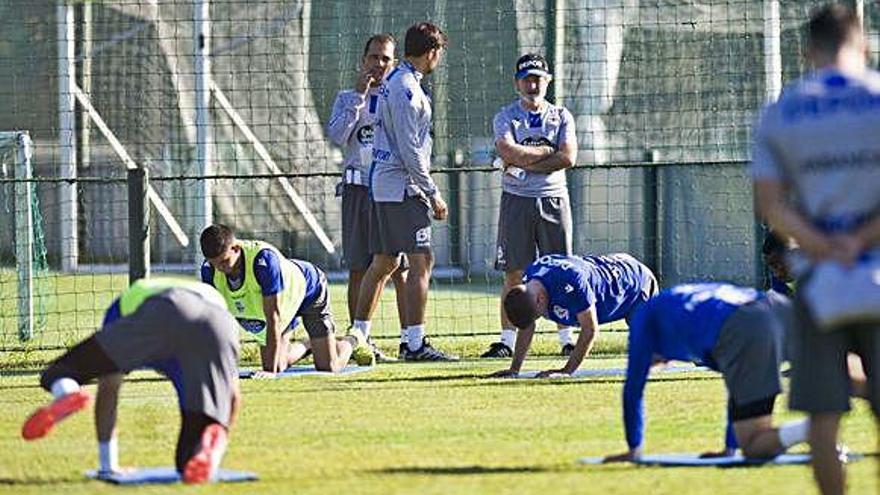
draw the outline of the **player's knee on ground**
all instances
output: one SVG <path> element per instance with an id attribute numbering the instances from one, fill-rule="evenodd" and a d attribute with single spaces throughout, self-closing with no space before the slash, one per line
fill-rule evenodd
<path id="1" fill-rule="evenodd" d="M 336 338 L 330 334 L 326 336 L 314 337 L 310 338 L 315 368 L 317 371 L 332 372 L 336 373 L 347 364 L 338 359 Z"/>
<path id="2" fill-rule="evenodd" d="M 739 405 L 735 404 L 731 401 L 729 414 L 734 426 L 737 442 L 742 452 L 745 457 L 761 458 L 774 457 L 782 451 L 778 436 L 772 426 L 772 414 L 776 397 L 773 395 L 766 398 Z"/>
<path id="3" fill-rule="evenodd" d="M 202 413 L 182 411 L 182 422 L 175 455 L 175 466 L 178 472 L 182 473 L 187 461 L 193 457 L 200 449 L 203 432 L 208 426 L 217 422 L 217 421 Z"/>
<path id="4" fill-rule="evenodd" d="M 116 366 L 97 343 L 93 336 L 78 344 L 51 364 L 41 375 L 40 386 L 50 392 L 52 384 L 58 379 L 64 377 L 71 378 L 81 385 L 97 377 L 118 371 Z"/>

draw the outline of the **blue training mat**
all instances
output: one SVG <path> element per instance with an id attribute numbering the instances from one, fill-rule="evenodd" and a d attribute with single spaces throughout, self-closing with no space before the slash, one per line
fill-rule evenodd
<path id="1" fill-rule="evenodd" d="M 130 473 L 122 473 L 99 476 L 98 471 L 92 470 L 86 472 L 86 477 L 119 485 L 169 484 L 180 482 L 181 478 L 174 467 L 150 467 L 148 468 L 142 468 Z M 254 481 L 258 479 L 256 473 L 222 469 L 218 469 L 216 482 L 239 482 Z"/>
<path id="2" fill-rule="evenodd" d="M 571 375 L 570 378 L 589 377 L 601 377 L 626 376 L 626 368 L 605 368 L 603 369 L 580 369 Z M 679 366 L 668 366 L 656 370 L 652 370 L 651 374 L 677 373 L 688 372 L 694 372 L 707 371 L 709 368 L 687 365 Z M 518 373 L 517 378 L 535 378 L 539 372 L 537 371 L 527 371 Z M 560 377 L 564 379 L 568 377 Z"/>
<path id="3" fill-rule="evenodd" d="M 312 366 L 293 366 L 276 375 L 276 378 L 284 378 L 304 376 L 314 375 L 323 376 L 331 376 L 351 374 L 369 371 L 374 368 L 370 366 L 366 366 L 348 365 L 337 373 L 322 371 L 318 371 Z M 239 378 L 246 379 L 251 378 L 255 372 L 254 370 L 239 370 Z"/>
<path id="4" fill-rule="evenodd" d="M 645 455 L 633 464 L 648 466 L 671 467 L 740 467 L 770 465 L 797 465 L 808 464 L 812 458 L 809 454 L 783 454 L 771 459 L 756 459 L 746 458 L 738 454 L 734 456 L 709 458 L 700 458 L 699 454 L 688 453 Z M 579 464 L 602 464 L 603 457 L 585 457 L 578 460 Z M 850 453 L 846 455 L 845 462 L 853 462 L 861 459 L 863 455 Z"/>

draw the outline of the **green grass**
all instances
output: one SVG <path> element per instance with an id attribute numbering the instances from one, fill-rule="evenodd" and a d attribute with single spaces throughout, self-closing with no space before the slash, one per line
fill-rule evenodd
<path id="1" fill-rule="evenodd" d="M 577 457 L 619 453 L 624 447 L 620 408 L 620 378 L 540 381 L 486 379 L 481 377 L 507 363 L 471 361 L 453 364 L 389 364 L 368 373 L 336 377 L 306 377 L 273 381 L 243 381 L 244 406 L 224 466 L 260 473 L 260 482 L 186 489 L 186 493 L 409 494 L 552 494 L 585 493 L 618 494 L 815 494 L 809 468 L 801 466 L 729 469 L 666 469 L 625 466 L 578 466 Z M 151 487 L 124 489 L 84 480 L 81 472 L 96 465 L 96 450 L 90 414 L 74 416 L 43 441 L 27 443 L 17 438 L 21 421 L 49 396 L 37 387 L 36 375 L 0 376 L 4 414 L 0 418 L 0 493 L 179 493 L 181 487 Z M 717 449 L 722 442 L 724 403 L 723 383 L 713 374 L 675 375 L 650 382 L 647 389 L 648 426 L 645 449 L 650 452 L 700 451 Z M 146 373 L 136 373 L 123 389 L 119 418 L 121 461 L 126 465 L 170 465 L 179 420 L 171 386 Z M 867 408 L 860 403 L 846 421 L 842 437 L 855 452 L 875 452 L 877 444 L 875 429 Z M 878 493 L 878 459 L 874 456 L 849 466 L 851 494 Z M 621 360 L 591 358 L 584 366 L 601 367 L 622 366 Z M 560 363 L 547 359 L 530 362 L 532 370 Z"/>
<path id="2" fill-rule="evenodd" d="M 34 340 L 22 344 L 18 339 L 18 310 L 16 297 L 0 297 L 0 348 L 15 352 L 0 352 L 0 369 L 20 369 L 38 366 L 57 356 L 62 348 L 68 347 L 91 334 L 101 322 L 104 312 L 112 301 L 128 284 L 127 274 L 63 274 L 52 272 L 40 283 L 48 295 L 43 301 L 45 320 Z M 498 300 L 499 285 L 483 280 L 471 282 L 451 282 L 447 280 L 433 280 L 427 310 L 429 335 L 440 337 L 433 339 L 446 350 L 470 357 L 478 356 L 499 335 Z M 390 350 L 395 349 L 399 328 L 393 285 L 389 285 L 375 314 L 373 334 L 382 346 Z M 344 330 L 348 322 L 345 283 L 332 283 L 330 287 L 331 303 L 339 332 Z M 625 332 L 616 332 L 605 336 L 597 343 L 596 353 L 619 354 L 625 351 Z M 552 355 L 559 351 L 554 334 L 535 339 L 534 352 L 539 355 Z M 15 271 L 3 268 L 0 272 L 0 288 L 4 294 L 15 294 L 16 286 Z M 539 332 L 553 332 L 555 326 L 546 320 L 539 323 Z M 256 348 L 246 348 L 245 357 L 249 359 L 256 357 Z M 612 330 L 625 330 L 625 325 L 621 322 L 606 327 Z"/>

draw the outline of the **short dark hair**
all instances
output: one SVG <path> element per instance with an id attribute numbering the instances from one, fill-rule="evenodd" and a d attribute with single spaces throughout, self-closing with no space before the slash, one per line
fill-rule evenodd
<path id="1" fill-rule="evenodd" d="M 507 293 L 504 299 L 504 308 L 510 322 L 516 327 L 521 329 L 529 327 L 538 318 L 539 314 L 537 304 L 537 298 L 526 290 L 526 286 L 522 285 L 518 285 L 510 289 Z"/>
<path id="2" fill-rule="evenodd" d="M 223 253 L 232 245 L 235 240 L 235 235 L 231 228 L 222 224 L 212 224 L 204 229 L 201 233 L 200 238 L 200 244 L 203 255 L 208 259 L 213 258 Z"/>
<path id="3" fill-rule="evenodd" d="M 375 34 L 368 39 L 364 47 L 363 54 L 364 58 L 366 56 L 372 43 L 382 43 L 380 44 L 390 43 L 396 46 L 396 40 L 392 34 L 388 33 L 378 33 L 380 34 Z"/>
<path id="4" fill-rule="evenodd" d="M 440 28 L 433 24 L 426 22 L 420 22 L 409 27 L 405 34 L 404 49 L 404 56 L 417 57 L 423 55 L 432 49 L 446 48 L 448 41 L 447 36 Z"/>
<path id="5" fill-rule="evenodd" d="M 762 255 L 767 256 L 782 254 L 789 250 L 789 243 L 773 232 L 768 232 L 765 237 L 762 246 Z"/>
<path id="6" fill-rule="evenodd" d="M 857 14 L 850 8 L 838 3 L 833 3 L 820 8 L 813 13 L 808 24 L 808 43 L 812 50 L 830 54 L 835 54 L 861 30 L 861 21 Z"/>

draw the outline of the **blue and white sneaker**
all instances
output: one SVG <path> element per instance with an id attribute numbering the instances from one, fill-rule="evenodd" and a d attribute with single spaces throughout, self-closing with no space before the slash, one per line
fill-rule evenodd
<path id="1" fill-rule="evenodd" d="M 405 347 L 404 360 L 407 361 L 459 361 L 459 356 L 445 353 L 433 347 L 429 342 L 427 338 L 423 338 L 422 344 L 420 348 L 414 351 L 409 350 L 408 346 L 401 344 L 404 349 Z"/>
<path id="2" fill-rule="evenodd" d="M 490 345 L 489 349 L 480 356 L 482 358 L 492 358 L 496 359 L 507 358 L 511 358 L 513 355 L 513 350 L 507 345 L 502 342 L 495 342 Z"/>

